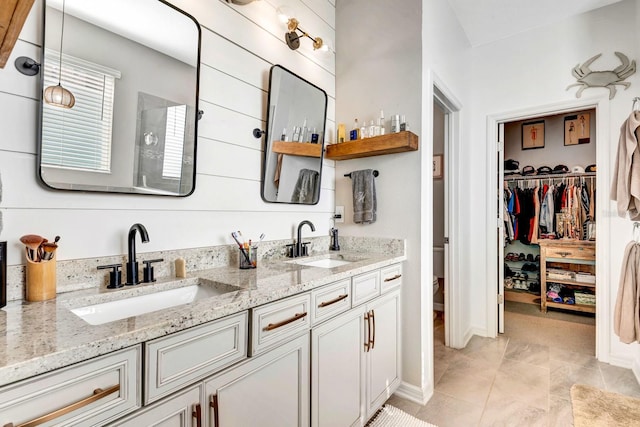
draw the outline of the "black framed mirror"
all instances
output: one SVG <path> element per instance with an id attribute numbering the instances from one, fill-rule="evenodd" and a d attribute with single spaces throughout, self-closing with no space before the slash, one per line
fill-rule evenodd
<path id="1" fill-rule="evenodd" d="M 319 200 L 324 146 L 327 104 L 327 96 L 325 91 L 279 65 L 273 65 L 270 70 L 268 107 L 261 192 L 264 201 L 276 203 L 317 204 Z"/>
<path id="2" fill-rule="evenodd" d="M 40 180 L 51 189 L 175 196 L 187 196 L 195 190 L 195 176 L 201 31 L 196 19 L 163 0 L 45 0 L 44 35 L 42 78 L 43 94 L 38 162 Z M 75 96 L 75 104 L 70 108 L 61 108 L 46 101 L 47 89 L 59 84 Z"/>

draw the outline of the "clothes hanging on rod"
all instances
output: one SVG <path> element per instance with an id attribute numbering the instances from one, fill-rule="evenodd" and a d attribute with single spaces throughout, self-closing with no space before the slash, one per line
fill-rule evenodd
<path id="1" fill-rule="evenodd" d="M 636 100 L 634 100 L 633 110 L 628 118 L 624 122 L 621 127 L 611 190 L 611 199 L 617 201 L 617 211 L 619 216 L 624 217 L 628 214 L 632 221 L 640 220 L 640 150 L 638 145 L 638 141 L 640 136 L 640 111 L 635 110 Z"/>
<path id="2" fill-rule="evenodd" d="M 505 219 L 505 244 L 517 240 L 525 244 L 536 244 L 539 239 L 556 238 L 568 238 L 584 240 L 588 238 L 587 224 L 595 221 L 595 176 L 580 177 L 554 177 L 518 179 L 505 179 L 503 193 L 505 210 L 503 215 Z"/>

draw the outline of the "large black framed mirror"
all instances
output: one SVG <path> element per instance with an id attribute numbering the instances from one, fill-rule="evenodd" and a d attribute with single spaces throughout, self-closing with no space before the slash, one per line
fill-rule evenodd
<path id="1" fill-rule="evenodd" d="M 270 71 L 267 122 L 267 129 L 265 133 L 265 143 L 261 194 L 264 201 L 276 203 L 317 204 L 320 196 L 320 186 L 324 148 L 324 139 L 327 105 L 327 96 L 325 91 L 290 71 L 279 65 L 273 65 Z"/>
<path id="2" fill-rule="evenodd" d="M 187 196 L 195 190 L 195 174 L 201 32 L 198 22 L 191 16 L 162 0 L 45 0 L 42 88 L 54 87 L 59 84 L 73 94 L 76 103 L 70 108 L 64 108 L 42 101 L 38 159 L 39 175 L 43 183 L 52 189 L 176 196 Z"/>

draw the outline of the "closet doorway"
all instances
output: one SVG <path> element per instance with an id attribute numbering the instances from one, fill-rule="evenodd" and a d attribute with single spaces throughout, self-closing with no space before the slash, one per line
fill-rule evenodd
<path id="1" fill-rule="evenodd" d="M 601 228 L 606 219 L 598 222 L 598 205 L 601 213 L 606 205 L 606 184 L 598 181 L 599 169 L 595 166 L 605 150 L 598 143 L 600 138 L 604 138 L 604 101 L 568 103 L 559 107 L 489 118 L 489 125 L 494 124 L 493 139 L 498 155 L 492 157 L 495 164 L 495 184 L 498 212 L 492 210 L 491 216 L 498 219 L 496 238 L 488 247 L 489 255 L 496 260 L 496 269 L 489 272 L 490 280 L 495 280 L 494 295 L 498 294 L 498 305 L 488 305 L 488 312 L 495 314 L 493 326 L 489 321 L 494 336 L 503 331 L 509 316 L 504 317 L 505 305 L 511 305 L 508 312 L 548 318 L 574 316 L 577 323 L 592 323 L 591 352 L 597 356 L 600 352 L 596 345 L 601 344 L 602 318 L 608 310 L 602 300 L 608 291 L 603 280 L 595 293 L 598 276 L 604 277 L 597 262 L 596 242 L 596 223 Z M 598 236 L 605 240 L 604 245 L 598 240 L 598 247 L 608 246 L 608 236 Z M 543 200 L 547 210 L 541 211 Z M 537 322 L 531 317 L 531 325 Z"/>

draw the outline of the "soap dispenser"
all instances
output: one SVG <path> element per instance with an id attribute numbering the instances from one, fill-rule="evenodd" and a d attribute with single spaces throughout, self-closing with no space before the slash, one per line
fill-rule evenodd
<path id="1" fill-rule="evenodd" d="M 338 229 L 334 228 L 330 228 L 331 241 L 330 250 L 335 251 L 339 251 L 340 249 L 338 238 Z"/>

